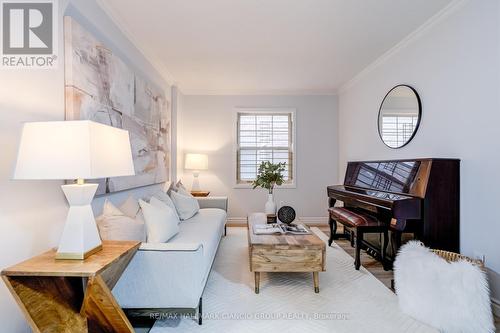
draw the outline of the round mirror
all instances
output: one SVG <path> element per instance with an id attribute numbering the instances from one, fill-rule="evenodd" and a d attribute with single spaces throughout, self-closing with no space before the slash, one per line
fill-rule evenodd
<path id="1" fill-rule="evenodd" d="M 399 148 L 404 146 L 410 142 L 418 129 L 421 116 L 421 102 L 418 94 L 415 89 L 407 85 L 398 85 L 393 88 L 387 93 L 382 102 L 379 110 L 378 123 L 379 134 L 383 142 L 390 148 Z"/>

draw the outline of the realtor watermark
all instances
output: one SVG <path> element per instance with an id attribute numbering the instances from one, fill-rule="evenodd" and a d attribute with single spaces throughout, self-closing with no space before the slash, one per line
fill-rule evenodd
<path id="1" fill-rule="evenodd" d="M 1 38 L 1 54 L 0 68 L 43 68 L 48 69 L 57 67 L 58 37 L 58 21 L 57 0 L 34 0 L 30 1 L 14 0 L 0 0 Z"/>
<path id="2" fill-rule="evenodd" d="M 309 321 L 313 320 L 328 321 L 345 321 L 350 319 L 350 315 L 347 313 L 337 313 L 333 312 L 319 313 L 291 312 L 211 312 L 201 314 L 202 319 L 215 320 L 254 320 L 258 321 L 265 320 L 269 321 L 276 320 L 290 320 Z M 172 313 L 168 312 L 166 313 L 159 312 L 155 313 L 150 313 L 150 319 L 163 320 L 197 319 L 200 315 L 184 314 Z"/>

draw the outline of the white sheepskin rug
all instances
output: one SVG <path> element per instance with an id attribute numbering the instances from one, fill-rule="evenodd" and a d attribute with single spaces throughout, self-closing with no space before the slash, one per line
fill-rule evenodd
<path id="1" fill-rule="evenodd" d="M 401 247 L 394 264 L 395 287 L 401 310 L 405 313 L 444 332 L 494 332 L 494 327 L 490 301 L 488 284 L 486 275 L 480 268 L 465 261 L 448 262 L 434 253 L 417 241 L 412 241 Z"/>

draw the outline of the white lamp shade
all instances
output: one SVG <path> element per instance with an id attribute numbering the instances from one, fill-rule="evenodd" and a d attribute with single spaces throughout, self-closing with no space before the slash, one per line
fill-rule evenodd
<path id="1" fill-rule="evenodd" d="M 135 175 L 128 131 L 86 120 L 79 121 L 58 121 L 25 123 L 22 132 L 15 171 L 13 179 L 90 179 Z"/>
<path id="2" fill-rule="evenodd" d="M 208 168 L 208 156 L 205 154 L 199 154 L 188 153 L 185 157 L 185 169 L 190 170 L 207 170 Z"/>

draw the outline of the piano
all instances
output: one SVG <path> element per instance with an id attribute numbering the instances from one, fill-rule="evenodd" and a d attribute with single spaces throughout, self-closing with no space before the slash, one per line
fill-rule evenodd
<path id="1" fill-rule="evenodd" d="M 374 216 L 387 225 L 391 234 L 392 252 L 396 253 L 400 245 L 403 233 L 412 233 L 414 238 L 421 240 L 425 245 L 431 248 L 459 252 L 459 224 L 460 160 L 456 159 L 423 158 L 419 159 L 372 161 L 358 161 L 348 162 L 343 185 L 327 186 L 330 207 L 334 207 L 337 201 L 343 202 L 344 207 L 369 214 Z M 331 237 L 330 241 L 343 235 L 336 235 L 336 222 L 330 218 Z"/>

